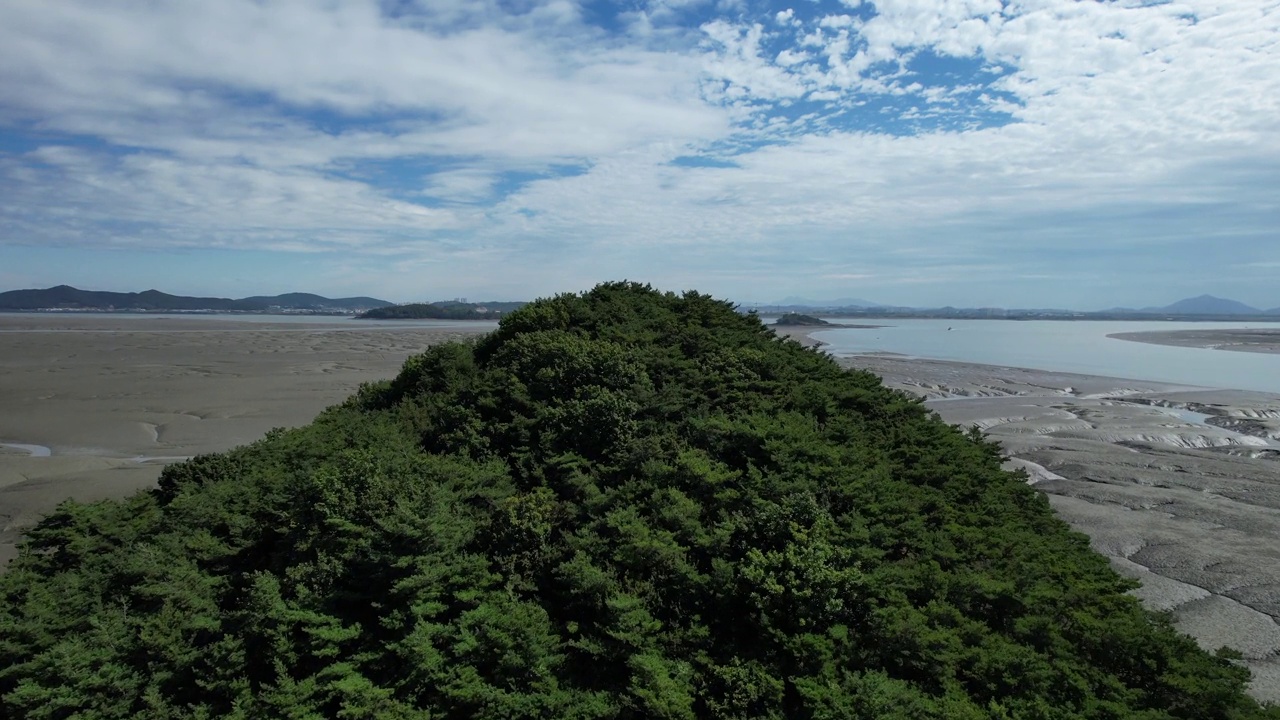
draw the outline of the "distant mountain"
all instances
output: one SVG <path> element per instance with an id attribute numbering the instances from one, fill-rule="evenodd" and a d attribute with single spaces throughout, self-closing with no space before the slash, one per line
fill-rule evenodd
<path id="1" fill-rule="evenodd" d="M 61 285 L 52 288 L 19 290 L 0 293 L 0 309 L 19 310 L 50 309 L 77 309 L 196 310 L 204 309 L 217 310 L 240 309 L 235 306 L 235 301 L 224 298 L 207 298 L 176 296 L 154 290 L 137 293 L 122 293 L 81 290 L 67 285 Z"/>
<path id="2" fill-rule="evenodd" d="M 1168 306 L 1153 308 L 1145 308 L 1143 312 L 1152 312 L 1187 315 L 1261 315 L 1263 311 L 1236 301 L 1208 295 L 1202 295 L 1197 297 L 1180 300 Z"/>
<path id="3" fill-rule="evenodd" d="M 882 304 L 856 298 L 842 298 L 831 300 L 813 300 L 795 296 L 785 298 L 771 305 L 780 306 L 805 307 L 880 307 Z"/>
<path id="4" fill-rule="evenodd" d="M 51 288 L 18 290 L 0 293 L 0 310 L 38 310 L 47 309 L 80 310 L 185 311 L 224 311 L 261 312 L 277 310 L 350 312 L 393 305 L 387 301 L 364 297 L 333 299 L 306 293 L 295 293 L 273 296 L 258 296 L 240 299 L 180 296 L 153 290 L 136 293 L 125 293 L 80 290 L 65 284 Z"/>

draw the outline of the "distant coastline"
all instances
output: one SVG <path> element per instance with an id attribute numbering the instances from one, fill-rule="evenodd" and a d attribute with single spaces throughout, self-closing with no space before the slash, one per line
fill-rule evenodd
<path id="1" fill-rule="evenodd" d="M 1056 308 L 953 307 L 916 307 L 889 305 L 862 300 L 846 299 L 824 302 L 794 298 L 771 304 L 748 304 L 750 311 L 762 315 L 784 315 L 801 313 L 811 316 L 902 319 L 970 319 L 1047 320 L 1095 320 L 1196 322 L 1201 321 L 1224 322 L 1280 322 L 1280 307 L 1265 309 L 1248 305 L 1234 300 L 1206 295 L 1181 300 L 1165 306 L 1136 308 L 1116 307 L 1098 311 L 1084 311 Z"/>
<path id="2" fill-rule="evenodd" d="M 137 292 L 92 291 L 61 285 L 43 289 L 25 289 L 0 292 L 0 312 L 63 313 L 149 313 L 346 316 L 373 319 L 446 319 L 475 320 L 496 319 L 526 303 L 522 301 L 467 302 L 466 298 L 442 301 L 399 304 L 373 297 L 330 298 L 309 293 L 286 293 L 278 295 L 234 298 L 174 295 L 156 290 Z M 942 320 L 1010 320 L 1280 323 L 1280 307 L 1261 309 L 1211 295 L 1182 300 L 1164 307 L 1120 308 L 1089 312 L 1054 308 L 943 307 L 929 308 L 867 304 L 791 304 L 739 304 L 739 311 L 768 316 L 869 320 L 937 319 Z M 867 303 L 850 299 L 835 302 Z"/>
<path id="3" fill-rule="evenodd" d="M 355 310 L 287 308 L 264 309 L 260 310 L 208 309 L 174 309 L 158 308 L 154 309 L 78 307 L 74 308 L 52 307 L 22 309 L 0 308 L 0 313 L 9 314 L 50 315 L 170 315 L 199 316 L 239 316 L 262 315 L 285 316 L 319 316 L 345 318 L 356 317 L 360 312 Z"/>
<path id="4" fill-rule="evenodd" d="M 452 302 L 417 303 L 387 306 L 368 310 L 357 315 L 358 319 L 379 320 L 431 319 L 444 320 L 496 320 L 524 305 L 523 302 L 474 303 L 454 301 Z"/>
<path id="5" fill-rule="evenodd" d="M 65 285 L 42 289 L 16 290 L 0 293 L 0 311 L 57 313 L 74 312 L 143 313 L 178 313 L 201 314 L 221 313 L 351 315 L 375 308 L 393 305 L 388 301 L 367 297 L 330 298 L 309 293 L 288 293 L 270 296 L 254 296 L 241 298 L 197 297 L 170 294 L 155 290 L 133 293 L 84 290 Z"/>
<path id="6" fill-rule="evenodd" d="M 921 319 L 990 320 L 1024 321 L 1033 320 L 1076 321 L 1200 322 L 1280 323 L 1280 313 L 1267 312 L 1262 314 L 1152 313 L 1140 311 L 1127 312 L 1107 311 L 1094 312 L 989 308 L 970 309 L 960 308 L 927 309 L 874 307 L 870 308 L 817 308 L 789 309 L 764 306 L 749 309 L 761 316 L 779 316 L 795 312 L 802 312 L 827 318 L 881 320 Z"/>

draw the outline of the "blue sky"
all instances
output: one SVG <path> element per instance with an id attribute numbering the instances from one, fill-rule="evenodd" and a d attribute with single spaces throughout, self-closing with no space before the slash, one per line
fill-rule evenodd
<path id="1" fill-rule="evenodd" d="M 748 301 L 854 296 L 891 304 L 1096 308 L 1156 304 L 1209 292 L 1268 308 L 1280 301 L 1280 6 L 1255 0 L 1124 2 L 956 0 L 591 0 L 193 0 L 176 4 L 135 0 L 16 0 L 0 4 L 0 290 L 66 283 L 89 288 L 239 296 L 291 291 L 378 296 L 397 301 L 449 298 L 521 299 L 626 278 Z"/>

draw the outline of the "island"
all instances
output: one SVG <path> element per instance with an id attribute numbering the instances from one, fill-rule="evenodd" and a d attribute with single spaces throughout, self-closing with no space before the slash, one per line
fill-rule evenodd
<path id="1" fill-rule="evenodd" d="M 782 326 L 794 326 L 811 327 L 832 326 L 836 324 L 810 315 L 794 312 L 790 312 L 781 316 L 775 321 L 775 325 Z"/>
<path id="2" fill-rule="evenodd" d="M 419 319 L 463 320 L 496 320 L 525 304 L 520 302 L 469 303 L 453 301 L 453 302 L 416 303 L 394 305 L 370 309 L 356 316 L 361 319 L 392 320 Z"/>

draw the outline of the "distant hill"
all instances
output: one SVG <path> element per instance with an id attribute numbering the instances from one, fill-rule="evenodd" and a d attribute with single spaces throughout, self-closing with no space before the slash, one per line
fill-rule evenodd
<path id="1" fill-rule="evenodd" d="M 831 325 L 832 323 L 813 316 L 792 312 L 794 313 L 788 313 L 778 318 L 774 323 L 779 326 L 824 326 Z"/>
<path id="2" fill-rule="evenodd" d="M 520 302 L 467 303 L 457 302 L 436 302 L 434 303 L 414 303 L 389 306 L 371 309 L 360 314 L 359 318 L 392 320 L 403 319 L 420 319 L 481 320 L 497 319 L 508 313 L 517 309 L 526 303 Z"/>
<path id="3" fill-rule="evenodd" d="M 394 305 L 388 301 L 369 297 L 355 297 L 332 299 L 309 293 L 288 293 L 275 296 L 255 296 L 242 299 L 236 302 L 245 303 L 262 304 L 268 307 L 276 306 L 297 309 L 321 309 L 336 308 L 353 311 L 358 311 Z"/>
<path id="4" fill-rule="evenodd" d="M 1181 300 L 1167 306 L 1155 308 L 1144 308 L 1144 312 L 1154 312 L 1176 314 L 1236 315 L 1254 315 L 1264 313 L 1258 309 L 1233 300 L 1220 298 L 1208 294 Z"/>
<path id="5" fill-rule="evenodd" d="M 153 290 L 136 293 L 125 293 L 82 290 L 66 285 L 51 288 L 17 290 L 0 293 L 0 310 L 44 310 L 48 309 L 105 311 L 110 310 L 143 311 L 205 311 L 264 312 L 278 310 L 351 312 L 392 305 L 389 301 L 365 297 L 333 299 L 306 293 L 295 293 L 273 296 L 257 296 L 239 299 L 179 296 Z"/>
<path id="6" fill-rule="evenodd" d="M 60 309 L 76 309 L 197 310 L 201 309 L 222 310 L 239 309 L 233 300 L 222 298 L 207 298 L 176 296 L 154 290 L 137 293 L 122 293 L 81 290 L 67 285 L 62 285 L 51 288 L 19 290 L 0 293 L 0 309 L 15 310 Z"/>

